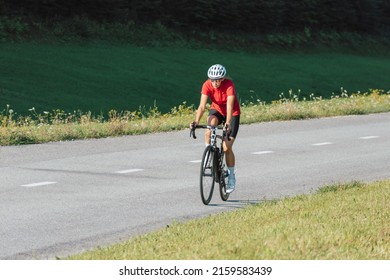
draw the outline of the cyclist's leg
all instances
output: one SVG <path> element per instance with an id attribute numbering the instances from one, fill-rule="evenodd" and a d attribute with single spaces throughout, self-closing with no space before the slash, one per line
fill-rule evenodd
<path id="1" fill-rule="evenodd" d="M 225 139 L 224 142 L 224 150 L 226 158 L 226 165 L 229 167 L 234 167 L 235 165 L 235 158 L 234 153 L 232 148 L 239 130 L 239 124 L 240 116 L 234 116 L 233 118 L 232 116 L 231 127 L 230 140 Z"/>
<path id="2" fill-rule="evenodd" d="M 234 167 L 235 165 L 235 156 L 232 147 L 234 143 L 235 139 L 236 138 L 230 137 L 230 140 L 225 139 L 224 144 L 224 150 L 225 154 L 226 164 L 228 167 Z"/>
<path id="3" fill-rule="evenodd" d="M 236 138 L 238 132 L 239 126 L 239 116 L 234 116 L 232 119 L 231 125 L 231 129 L 230 140 L 226 139 L 224 141 L 224 147 L 226 164 L 228 168 L 229 172 L 228 182 L 227 189 L 226 188 L 227 193 L 230 193 L 234 191 L 236 183 L 235 174 L 235 156 L 232 148 Z"/>
<path id="4" fill-rule="evenodd" d="M 208 125 L 212 126 L 216 126 L 223 122 L 223 116 L 217 111 L 213 109 L 209 111 L 209 114 L 207 122 L 208 122 Z M 206 145 L 209 145 L 210 143 L 210 138 L 211 132 L 210 130 L 206 130 L 205 133 L 205 141 Z"/>
<path id="5" fill-rule="evenodd" d="M 235 138 L 231 137 L 230 136 L 230 140 L 225 139 L 224 144 L 225 158 L 226 164 L 228 171 L 228 178 L 226 188 L 226 193 L 230 194 L 232 192 L 235 190 L 236 183 L 235 172 L 235 156 L 232 147 L 235 140 Z"/>

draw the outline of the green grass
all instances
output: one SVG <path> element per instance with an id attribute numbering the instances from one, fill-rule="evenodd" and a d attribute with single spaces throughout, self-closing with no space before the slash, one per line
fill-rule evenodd
<path id="1" fill-rule="evenodd" d="M 95 260 L 128 259 L 144 260 L 153 259 L 198 259 L 202 260 L 217 259 L 262 259 L 303 260 L 312 259 L 327 260 L 331 259 L 340 260 L 390 260 L 390 213 L 389 209 L 390 193 L 390 180 L 369 183 L 355 182 L 325 186 L 314 194 L 302 195 L 295 197 L 272 201 L 267 201 L 241 209 L 183 223 L 174 222 L 166 228 L 144 235 L 135 237 L 125 242 L 107 247 L 102 247 L 70 257 L 70 259 L 91 259 Z"/>
<path id="2" fill-rule="evenodd" d="M 90 113 L 77 112 L 72 114 L 57 110 L 40 114 L 33 110 L 29 116 L 15 116 L 12 109 L 8 108 L 0 116 L 0 145 L 16 145 L 40 143 L 68 140 L 109 137 L 160 132 L 185 129 L 194 120 L 194 107 L 183 104 L 172 108 L 170 112 L 163 114 L 156 107 L 144 112 L 136 111 L 110 111 L 106 120 L 101 117 L 95 117 Z M 305 119 L 356 114 L 364 114 L 384 112 L 390 112 L 390 95 L 381 90 L 373 90 L 369 93 L 337 96 L 330 99 L 315 98 L 309 101 L 298 101 L 294 94 L 267 105 L 263 102 L 247 103 L 242 106 L 241 123 L 246 124 L 268 121 Z M 206 114 L 202 121 L 206 123 Z"/>
<path id="3" fill-rule="evenodd" d="M 6 108 L 7 103 L 20 115 L 28 115 L 28 109 L 33 107 L 39 112 L 59 109 L 71 113 L 76 110 L 107 116 L 108 111 L 112 109 L 133 111 L 145 107 L 146 111 L 155 105 L 163 112 L 167 112 L 173 107 L 185 101 L 189 104 L 198 104 L 201 84 L 206 77 L 206 71 L 211 64 L 218 63 L 226 64 L 230 76 L 234 79 L 241 102 L 260 100 L 268 102 L 280 99 L 280 93 L 287 94 L 290 89 L 308 99 L 311 94 L 328 98 L 334 93 L 339 95 L 341 86 L 350 93 L 360 91 L 365 92 L 372 88 L 389 90 L 390 62 L 390 55 L 373 56 L 339 53 L 269 53 L 259 54 L 240 52 L 217 51 L 202 49 L 137 47 L 128 45 L 115 45 L 91 43 L 62 45 L 58 44 L 1 43 L 0 50 L 0 108 Z"/>

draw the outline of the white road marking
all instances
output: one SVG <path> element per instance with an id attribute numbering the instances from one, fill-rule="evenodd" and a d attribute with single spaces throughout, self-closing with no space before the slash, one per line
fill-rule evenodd
<path id="1" fill-rule="evenodd" d="M 317 143 L 311 145 L 313 146 L 321 146 L 334 144 L 331 142 L 321 142 L 323 143 Z"/>
<path id="2" fill-rule="evenodd" d="M 127 170 L 123 170 L 117 171 L 114 173 L 120 174 L 124 174 L 136 172 L 142 171 L 145 169 L 129 169 Z"/>
<path id="3" fill-rule="evenodd" d="M 201 163 L 202 160 L 192 160 L 194 161 L 190 161 L 190 163 Z"/>
<path id="4" fill-rule="evenodd" d="M 379 136 L 363 136 L 365 137 L 360 137 L 360 139 L 367 140 L 368 139 L 372 139 L 379 138 Z"/>
<path id="5" fill-rule="evenodd" d="M 58 182 L 40 182 L 36 183 L 33 183 L 29 184 L 21 185 L 21 187 L 34 187 L 45 186 L 53 184 L 55 184 Z"/>
<path id="6" fill-rule="evenodd" d="M 251 154 L 257 155 L 270 154 L 275 152 L 273 151 L 260 151 L 258 152 L 254 152 Z"/>

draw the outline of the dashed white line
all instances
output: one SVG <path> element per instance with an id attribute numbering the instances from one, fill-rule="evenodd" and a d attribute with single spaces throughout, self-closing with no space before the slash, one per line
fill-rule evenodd
<path id="1" fill-rule="evenodd" d="M 321 146 L 334 144 L 331 142 L 322 142 L 320 143 L 315 143 L 311 145 L 313 146 Z"/>
<path id="2" fill-rule="evenodd" d="M 188 161 L 191 163 L 201 163 L 201 160 L 194 160 L 192 161 Z"/>
<path id="3" fill-rule="evenodd" d="M 360 137 L 360 139 L 367 140 L 368 139 L 372 139 L 379 138 L 379 136 L 363 136 L 365 137 Z"/>
<path id="4" fill-rule="evenodd" d="M 271 154 L 275 152 L 273 151 L 260 151 L 258 152 L 253 152 L 252 154 L 256 155 Z"/>
<path id="5" fill-rule="evenodd" d="M 34 183 L 21 185 L 21 187 L 29 187 L 27 188 L 34 187 L 45 186 L 55 184 L 58 182 L 37 182 L 39 183 Z"/>
<path id="6" fill-rule="evenodd" d="M 129 169 L 127 170 L 123 170 L 117 171 L 114 173 L 121 174 L 125 174 L 130 173 L 143 171 L 145 169 Z"/>

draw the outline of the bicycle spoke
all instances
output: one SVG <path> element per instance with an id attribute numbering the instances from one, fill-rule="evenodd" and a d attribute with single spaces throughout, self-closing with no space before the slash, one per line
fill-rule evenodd
<path id="1" fill-rule="evenodd" d="M 200 189 L 202 201 L 206 206 L 211 200 L 215 183 L 214 178 L 213 153 L 213 152 L 210 146 L 208 146 L 205 150 L 203 155 L 200 176 Z"/>

